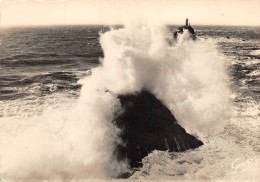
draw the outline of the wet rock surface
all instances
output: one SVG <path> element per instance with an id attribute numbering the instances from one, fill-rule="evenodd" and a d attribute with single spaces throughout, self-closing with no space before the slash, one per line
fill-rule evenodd
<path id="1" fill-rule="evenodd" d="M 122 108 L 122 110 L 116 113 L 114 118 L 114 122 L 117 127 L 121 129 L 121 133 L 119 136 L 124 143 L 116 145 L 115 154 L 118 160 L 127 160 L 132 168 L 138 167 L 142 166 L 141 160 L 154 150 L 182 152 L 189 149 L 193 149 L 203 145 L 203 142 L 198 139 L 194 136 L 187 133 L 178 123 L 176 119 L 168 108 L 149 91 L 144 90 L 138 93 L 126 95 L 118 95 Z"/>

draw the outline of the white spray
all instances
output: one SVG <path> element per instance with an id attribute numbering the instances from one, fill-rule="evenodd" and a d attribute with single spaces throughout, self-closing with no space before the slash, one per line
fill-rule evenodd
<path id="1" fill-rule="evenodd" d="M 170 47 L 166 40 L 167 31 L 164 26 L 135 25 L 107 32 L 101 35 L 100 41 L 105 55 L 100 66 L 92 70 L 92 75 L 80 81 L 83 85 L 80 98 L 72 109 L 65 112 L 61 110 L 28 119 L 0 118 L 1 137 L 0 142 L 0 155 L 1 159 L 0 173 L 3 179 L 68 179 L 103 178 L 114 176 L 129 170 L 126 163 L 116 161 L 113 156 L 114 144 L 121 142 L 117 135 L 120 131 L 112 123 L 113 113 L 121 107 L 117 99 L 118 94 L 134 93 L 146 88 L 166 104 L 183 127 L 189 131 L 197 134 L 203 135 L 223 127 L 223 123 L 226 119 L 230 105 L 228 99 L 227 78 L 224 67 L 224 61 L 219 54 L 214 44 L 185 40 L 186 33 L 181 36 L 179 42 Z"/>

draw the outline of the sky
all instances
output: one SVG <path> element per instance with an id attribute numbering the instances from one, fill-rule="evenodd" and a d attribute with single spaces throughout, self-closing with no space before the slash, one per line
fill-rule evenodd
<path id="1" fill-rule="evenodd" d="M 1 16 L 0 26 L 11 26 L 44 25 L 61 25 L 65 24 L 69 25 L 92 24 L 124 24 L 137 21 L 146 21 L 167 24 L 184 24 L 186 18 L 189 18 L 192 25 L 243 25 L 260 26 L 260 0 L 0 0 Z"/>

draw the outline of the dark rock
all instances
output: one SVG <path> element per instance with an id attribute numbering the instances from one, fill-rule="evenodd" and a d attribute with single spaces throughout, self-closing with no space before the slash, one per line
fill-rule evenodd
<path id="1" fill-rule="evenodd" d="M 181 26 L 183 27 L 179 27 L 174 33 L 174 38 L 177 39 L 178 35 L 183 33 L 185 29 L 189 31 L 190 35 L 189 33 L 191 39 L 196 40 L 197 39 L 195 35 L 195 31 L 194 31 L 193 27 L 189 26 Z"/>
<path id="2" fill-rule="evenodd" d="M 142 166 L 141 161 L 146 156 L 154 150 L 181 152 L 190 149 L 194 149 L 204 144 L 195 137 L 187 133 L 177 122 L 177 121 L 168 108 L 152 94 L 148 91 L 144 90 L 138 93 L 126 95 L 119 95 L 118 97 L 121 103 L 122 110 L 116 113 L 115 114 L 114 121 L 115 125 L 121 129 L 121 133 L 119 137 L 123 140 L 123 144 L 117 144 L 115 151 L 115 155 L 119 161 L 123 160 L 127 160 L 132 168 Z"/>
<path id="3" fill-rule="evenodd" d="M 192 26 L 191 27 L 188 21 L 188 19 L 186 19 L 186 23 L 185 26 L 182 26 L 178 28 L 177 29 L 173 34 L 174 35 L 174 39 L 177 39 L 178 35 L 183 33 L 185 31 L 183 30 L 188 30 L 189 34 L 189 37 L 194 40 L 195 40 L 197 39 L 195 33 L 195 32 Z"/>

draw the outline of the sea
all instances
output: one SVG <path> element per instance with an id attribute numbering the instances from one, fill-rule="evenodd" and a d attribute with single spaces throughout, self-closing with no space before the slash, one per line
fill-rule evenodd
<path id="1" fill-rule="evenodd" d="M 171 181 L 260 181 L 260 27 L 247 26 L 193 26 L 197 37 L 195 42 L 182 37 L 175 43 L 171 35 L 178 26 L 150 26 L 146 25 L 114 26 L 92 26 L 53 26 L 0 28 L 0 179 L 5 180 L 80 180 Z M 154 151 L 142 160 L 143 167 L 134 170 L 128 179 L 120 179 L 116 177 L 119 173 L 131 170 L 127 164 L 117 163 L 112 154 L 113 142 L 117 140 L 117 129 L 109 122 L 117 100 L 113 95 L 138 92 L 144 87 L 152 92 L 165 103 L 185 129 L 201 139 L 204 145 L 199 148 L 182 152 Z M 107 89 L 112 90 L 110 94 L 102 91 Z"/>

